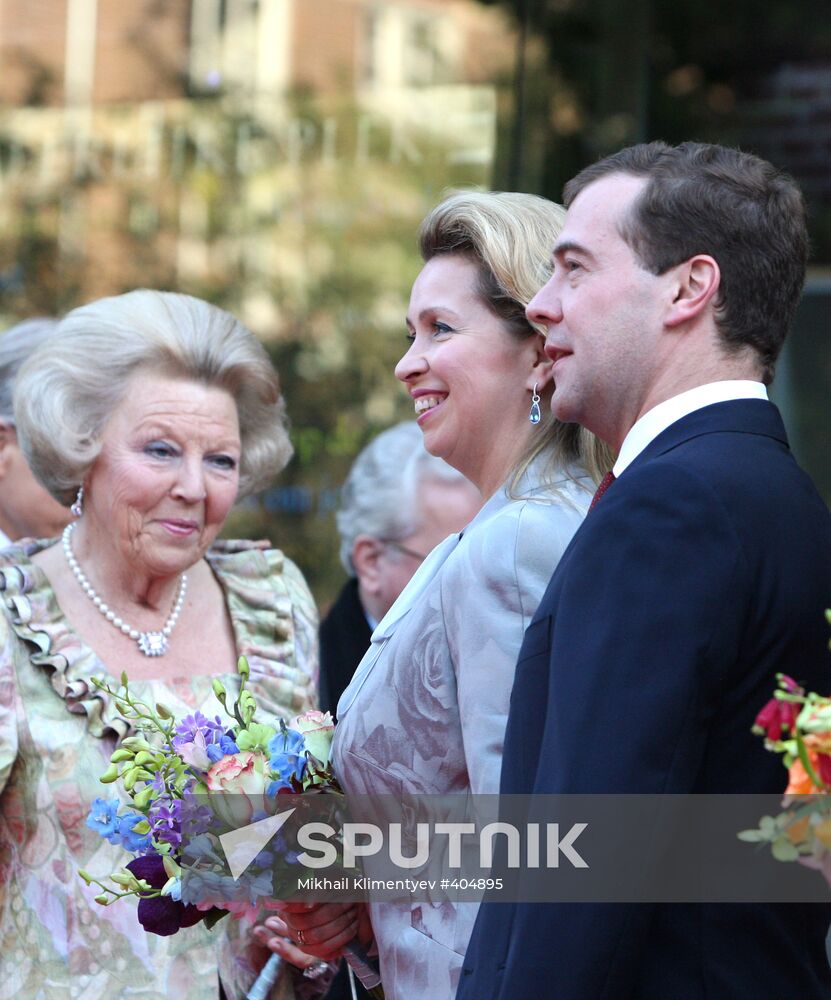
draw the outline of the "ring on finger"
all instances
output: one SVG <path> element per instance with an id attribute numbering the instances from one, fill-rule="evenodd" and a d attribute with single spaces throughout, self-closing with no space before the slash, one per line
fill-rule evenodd
<path id="1" fill-rule="evenodd" d="M 304 934 L 303 929 L 297 931 L 297 940 L 300 945 L 305 945 Z"/>

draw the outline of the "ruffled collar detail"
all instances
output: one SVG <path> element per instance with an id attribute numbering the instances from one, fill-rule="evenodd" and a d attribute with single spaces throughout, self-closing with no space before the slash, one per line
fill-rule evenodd
<path id="1" fill-rule="evenodd" d="M 92 686 L 91 677 L 117 683 L 118 670 L 109 671 L 71 626 L 62 611 L 46 575 L 30 558 L 53 544 L 55 540 L 24 540 L 0 552 L 0 596 L 15 634 L 26 646 L 32 663 L 48 672 L 51 685 L 71 713 L 86 715 L 88 731 L 98 739 L 113 733 L 118 740 L 127 734 L 131 726 L 119 713 L 111 696 Z M 287 664 L 293 664 L 294 632 L 291 598 L 284 577 L 282 552 L 268 547 L 268 542 L 220 541 L 205 555 L 223 590 L 234 632 L 237 655 L 247 655 L 251 669 L 251 685 L 255 690 L 270 661 L 276 658 Z M 140 697 L 143 685 L 151 686 L 154 681 L 131 683 Z M 234 664 L 229 664 L 228 673 L 234 672 Z"/>

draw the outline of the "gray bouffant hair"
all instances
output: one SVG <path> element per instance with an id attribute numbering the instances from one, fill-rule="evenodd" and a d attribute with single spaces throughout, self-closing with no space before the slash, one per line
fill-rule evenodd
<path id="1" fill-rule="evenodd" d="M 24 362 L 56 328 L 59 321 L 48 317 L 37 317 L 20 322 L 7 330 L 0 338 L 0 419 L 13 421 L 13 392 L 17 373 Z"/>
<path id="2" fill-rule="evenodd" d="M 519 342 L 545 334 L 545 330 L 530 323 L 525 314 L 526 307 L 537 292 L 550 279 L 552 248 L 564 224 L 565 208 L 542 197 L 523 193 L 467 190 L 452 193 L 432 210 L 424 220 L 419 231 L 419 248 L 424 262 L 444 254 L 457 254 L 470 260 L 479 270 L 477 291 L 480 298 Z M 549 405 L 554 386 L 550 385 L 539 392 L 543 400 L 542 418 L 531 443 L 514 467 L 511 492 L 531 462 L 541 455 L 547 456 L 545 478 L 552 482 L 573 463 L 580 463 L 597 482 L 612 465 L 612 454 L 594 435 L 575 424 L 562 423 L 552 416 Z"/>
<path id="3" fill-rule="evenodd" d="M 103 428 L 122 399 L 131 376 L 139 372 L 194 381 L 229 392 L 236 404 L 241 435 L 240 498 L 264 487 L 284 468 L 293 453 L 286 429 L 285 408 L 276 373 L 265 349 L 253 334 L 231 314 L 204 301 L 184 294 L 143 289 L 101 299 L 72 310 L 19 370 L 14 393 L 14 411 L 20 444 L 35 475 L 51 494 L 62 503 L 70 502 L 100 453 Z"/>
<path id="4" fill-rule="evenodd" d="M 407 421 L 387 429 L 372 440 L 356 457 L 342 489 L 340 507 L 336 517 L 340 540 L 340 559 L 347 573 L 352 577 L 356 575 L 351 555 L 355 540 L 360 534 L 386 541 L 400 541 L 419 529 L 418 484 L 431 479 L 449 483 L 468 483 L 463 475 L 440 459 L 429 454 L 424 447 L 422 432 L 414 421 Z"/>

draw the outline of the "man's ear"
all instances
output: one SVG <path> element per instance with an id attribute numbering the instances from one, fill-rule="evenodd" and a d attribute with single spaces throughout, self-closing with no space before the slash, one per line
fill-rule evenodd
<path id="1" fill-rule="evenodd" d="M 717 262 L 708 255 L 697 255 L 675 267 L 674 297 L 667 310 L 665 321 L 666 327 L 676 327 L 700 316 L 707 308 L 717 295 L 720 285 L 720 270 Z"/>
<path id="2" fill-rule="evenodd" d="M 533 339 L 534 354 L 532 360 L 532 366 L 527 383 L 527 388 L 532 391 L 536 383 L 538 393 L 549 384 L 552 378 L 553 361 L 544 354 L 545 341 L 540 335 Z"/>
<path id="3" fill-rule="evenodd" d="M 359 535 L 354 539 L 351 555 L 352 561 L 359 584 L 368 594 L 372 595 L 376 592 L 380 577 L 379 558 L 383 550 L 383 543 L 374 537 L 366 535 Z"/>
<path id="4" fill-rule="evenodd" d="M 4 479 L 8 474 L 10 468 L 12 457 L 12 448 L 17 446 L 17 438 L 15 429 L 13 423 L 5 418 L 0 418 L 0 479 Z"/>

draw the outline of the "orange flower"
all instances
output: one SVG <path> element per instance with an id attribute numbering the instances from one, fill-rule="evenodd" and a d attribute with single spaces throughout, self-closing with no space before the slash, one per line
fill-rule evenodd
<path id="1" fill-rule="evenodd" d="M 810 817 L 806 816 L 796 822 L 789 825 L 785 831 L 788 839 L 796 846 L 802 843 L 806 840 L 810 822 Z"/>
<path id="2" fill-rule="evenodd" d="M 814 794 L 823 791 L 815 785 L 806 771 L 801 761 L 798 757 L 794 761 L 789 770 L 789 782 L 784 795 L 807 795 Z M 813 767 L 816 767 L 816 753 L 809 751 L 809 759 Z"/>

